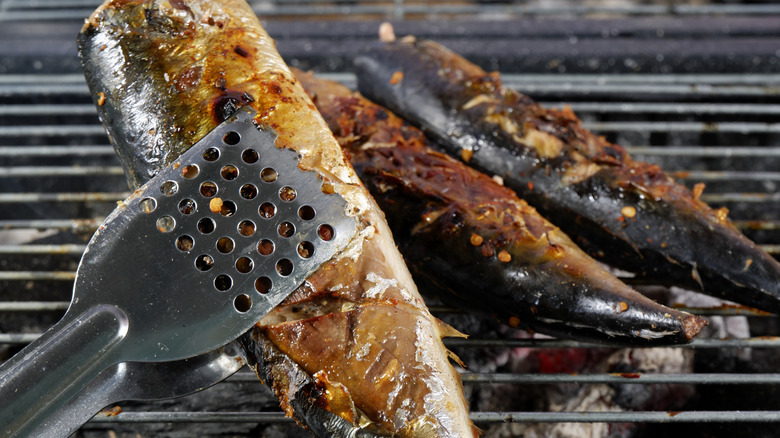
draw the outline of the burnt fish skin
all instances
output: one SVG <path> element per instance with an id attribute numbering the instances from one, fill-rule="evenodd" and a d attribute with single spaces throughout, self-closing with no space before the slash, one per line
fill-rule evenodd
<path id="1" fill-rule="evenodd" d="M 524 201 L 489 177 L 446 155 L 433 150 L 422 132 L 380 106 L 371 102 L 338 83 L 316 78 L 313 74 L 292 70 L 323 116 L 361 178 L 385 213 L 396 241 L 417 283 L 436 293 L 443 299 L 470 311 L 478 311 L 492 315 L 512 326 L 570 339 L 633 345 L 687 343 L 705 325 L 702 318 L 665 307 L 645 297 L 624 284 L 581 250 L 559 229 L 543 218 Z"/>
<path id="2" fill-rule="evenodd" d="M 106 1 L 86 22 L 77 40 L 86 78 L 100 116 L 133 188 L 149 179 L 245 104 L 256 110 L 255 124 L 272 128 L 278 136 L 274 145 L 297 152 L 300 170 L 318 172 L 324 192 L 340 194 L 347 204 L 344 214 L 359 220 L 358 230 L 345 249 L 312 273 L 289 297 L 258 322 L 240 341 L 249 364 L 273 391 L 285 413 L 317 436 L 338 437 L 375 436 L 424 437 L 471 437 L 478 433 L 470 421 L 459 377 L 449 361 L 449 355 L 440 338 L 455 331 L 431 316 L 416 288 L 378 207 L 358 178 L 326 124 L 288 68 L 250 6 L 242 0 Z M 235 242 L 236 249 L 221 259 L 234 269 L 235 285 L 254 295 L 260 291 L 251 287 L 277 274 L 254 268 L 247 272 L 236 267 L 240 253 L 255 261 L 272 254 L 274 243 L 285 236 L 261 236 L 258 231 Z M 223 200 L 236 199 L 234 214 L 257 224 L 276 212 L 242 202 L 262 192 L 226 191 L 220 185 L 224 174 L 214 179 Z M 274 162 L 246 151 L 260 187 L 262 169 L 273 169 Z M 195 215 L 219 218 L 208 206 L 210 195 L 195 196 Z M 301 210 L 301 219 L 328 222 L 327 216 Z M 227 142 L 213 144 L 216 152 L 232 146 Z M 304 245 L 297 255 L 305 258 L 308 251 Z"/>
<path id="3" fill-rule="evenodd" d="M 655 165 L 633 160 L 623 148 L 587 131 L 570 109 L 545 109 L 528 97 L 503 86 L 498 74 L 485 71 L 437 43 L 407 38 L 375 45 L 355 59 L 359 89 L 365 96 L 383 105 L 419 126 L 450 154 L 489 174 L 502 176 L 505 184 L 565 232 L 594 257 L 657 284 L 676 285 L 775 313 L 780 313 L 780 264 L 739 232 L 728 220 L 726 209 L 714 210 L 698 199 L 698 195 L 676 182 Z"/>

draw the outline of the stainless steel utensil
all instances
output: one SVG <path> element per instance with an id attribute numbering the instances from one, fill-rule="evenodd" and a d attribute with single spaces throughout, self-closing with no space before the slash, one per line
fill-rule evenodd
<path id="1" fill-rule="evenodd" d="M 275 148 L 275 133 L 255 126 L 251 109 L 245 107 L 211 132 L 178 159 L 122 203 L 99 228 L 85 250 L 76 277 L 72 302 L 65 316 L 54 327 L 0 367 L 0 436 L 25 436 L 87 386 L 101 372 L 119 363 L 175 361 L 197 356 L 219 348 L 241 335 L 292 292 L 305 278 L 347 245 L 357 230 L 356 219 L 346 216 L 346 202 L 337 194 L 324 194 L 320 175 L 300 170 L 295 151 Z"/>
<path id="2" fill-rule="evenodd" d="M 205 389 L 225 379 L 243 367 L 244 363 L 233 346 L 229 344 L 225 347 L 191 358 L 168 362 L 125 362 L 114 365 L 103 371 L 78 394 L 50 416 L 30 430 L 28 435 L 38 438 L 53 438 L 69 436 L 101 410 L 110 404 L 122 401 L 143 401 L 167 399 L 183 396 Z"/>

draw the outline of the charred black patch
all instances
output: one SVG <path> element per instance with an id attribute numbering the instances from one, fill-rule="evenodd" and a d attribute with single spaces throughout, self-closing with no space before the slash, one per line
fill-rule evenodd
<path id="1" fill-rule="evenodd" d="M 241 46 L 237 46 L 234 48 L 234 52 L 239 55 L 246 58 L 247 57 L 249 56 L 249 52 L 244 48 Z"/>
<path id="2" fill-rule="evenodd" d="M 240 108 L 254 101 L 254 98 L 248 93 L 236 90 L 227 90 L 217 96 L 213 101 L 211 110 L 213 118 L 218 123 L 222 123 Z"/>

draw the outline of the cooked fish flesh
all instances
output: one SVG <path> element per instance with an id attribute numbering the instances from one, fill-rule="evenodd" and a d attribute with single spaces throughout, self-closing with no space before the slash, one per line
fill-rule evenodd
<path id="1" fill-rule="evenodd" d="M 179 0 L 107 1 L 88 18 L 79 37 L 79 49 L 88 85 L 108 134 L 125 169 L 131 188 L 140 186 L 243 105 L 250 105 L 257 113 L 255 123 L 270 127 L 278 134 L 276 146 L 298 152 L 300 169 L 320 173 L 324 189 L 339 193 L 348 203 L 346 214 L 360 218 L 360 230 L 347 249 L 316 272 L 284 302 L 262 320 L 241 340 L 249 360 L 277 395 L 286 413 L 319 436 L 358 436 L 385 435 L 439 437 L 473 436 L 475 430 L 470 422 L 458 376 L 450 364 L 440 336 L 453 332 L 433 318 L 421 299 L 380 212 L 350 166 L 321 116 L 282 60 L 251 8 L 240 0 Z"/>

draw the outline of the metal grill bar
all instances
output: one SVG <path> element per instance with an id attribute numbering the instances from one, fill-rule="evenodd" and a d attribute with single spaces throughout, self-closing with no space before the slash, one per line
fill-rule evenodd
<path id="1" fill-rule="evenodd" d="M 124 176 L 124 170 L 119 166 L 98 166 L 80 167 L 68 166 L 18 166 L 14 167 L 0 167 L 0 178 L 24 178 L 88 176 L 103 175 Z M 736 171 L 710 171 L 676 170 L 669 173 L 679 180 L 712 181 L 724 180 L 765 181 L 775 181 L 780 180 L 780 172 L 758 172 Z"/>
<path id="2" fill-rule="evenodd" d="M 49 281 L 74 281 L 76 276 L 75 272 L 63 271 L 0 271 L 0 281 L 40 281 L 44 280 Z"/>
<path id="3" fill-rule="evenodd" d="M 629 146 L 625 148 L 630 154 L 637 155 L 676 156 L 682 157 L 686 156 L 695 157 L 722 157 L 726 158 L 733 157 L 780 157 L 780 148 L 773 147 L 725 146 L 670 146 L 666 147 L 648 146 Z"/>
<path id="4" fill-rule="evenodd" d="M 96 156 L 101 155 L 115 156 L 114 149 L 110 146 L 96 145 L 98 146 L 62 146 L 8 146 L 0 147 L 0 157 L 31 157 L 36 156 L 45 157 L 66 156 L 70 155 L 77 156 Z"/>
<path id="5" fill-rule="evenodd" d="M 674 15 L 702 16 L 711 15 L 757 15 L 780 14 L 780 7 L 776 5 L 749 4 L 729 5 L 649 5 L 611 6 L 590 6 L 567 2 L 565 8 L 523 4 L 450 4 L 446 2 L 434 2 L 426 3 L 398 0 L 377 5 L 372 2 L 361 4 L 340 4 L 339 0 L 323 5 L 320 0 L 304 1 L 288 1 L 264 2 L 252 1 L 253 10 L 265 17 L 336 16 L 347 16 L 351 14 L 393 16 L 397 18 L 419 15 L 425 16 L 436 15 L 469 16 L 485 14 L 489 15 L 532 16 L 581 16 L 593 14 L 615 14 L 633 16 Z M 69 7 L 46 3 L 35 3 L 28 5 L 22 2 L 0 10 L 0 21 L 63 20 L 82 19 L 90 14 L 97 2 L 91 4 L 90 8 L 79 3 Z"/>
<path id="6" fill-rule="evenodd" d="M 780 157 L 780 147 L 721 146 L 668 146 L 664 147 L 652 146 L 625 146 L 626 151 L 633 155 L 676 156 L 707 157 Z M 72 155 L 82 156 L 103 155 L 115 156 L 115 152 L 111 146 L 107 145 L 83 146 L 62 146 L 0 146 L 0 157 L 17 157 L 44 156 L 48 157 Z"/>
<path id="7" fill-rule="evenodd" d="M 596 347 L 605 348 L 611 348 L 603 345 L 578 341 L 557 339 L 473 339 L 444 338 L 444 344 L 449 348 L 540 348 L 549 349 L 592 348 Z M 694 339 L 691 343 L 687 344 L 670 346 L 665 348 L 701 349 L 748 348 L 780 348 L 780 337 L 770 336 L 763 337 L 730 339 Z M 25 334 L 8 333 L 0 335 L 0 344 L 26 344 L 36 339 L 42 334 Z"/>
<path id="8" fill-rule="evenodd" d="M 625 114 L 657 113 L 662 114 L 708 114 L 731 115 L 737 114 L 754 115 L 769 115 L 780 114 L 780 105 L 764 104 L 702 104 L 680 103 L 668 104 L 664 103 L 602 102 L 582 102 L 539 101 L 544 107 L 560 107 L 569 106 L 574 112 Z M 71 115 L 97 115 L 94 106 L 90 104 L 63 104 L 59 105 L 40 104 L 36 105 L 14 105 L 0 106 L 0 116 L 41 116 L 66 114 Z"/>
<path id="9" fill-rule="evenodd" d="M 771 115 L 780 114 L 780 105 L 762 104 L 723 104 L 667 103 L 599 102 L 571 103 L 561 102 L 539 102 L 546 107 L 560 107 L 568 106 L 575 112 L 622 114 L 632 114 L 655 113 L 688 115 L 693 114 L 722 114 L 726 115 L 745 114 Z"/>
<path id="10" fill-rule="evenodd" d="M 780 412 L 774 411 L 656 411 L 652 412 L 471 412 L 470 419 L 477 424 L 514 422 L 519 423 L 554 423 L 569 422 L 573 423 L 596 422 L 620 423 L 625 422 L 663 423 L 738 422 L 780 422 Z M 258 423 L 287 423 L 293 420 L 285 418 L 283 413 L 261 412 L 123 412 L 114 416 L 97 415 L 90 423 L 233 423 L 239 422 Z"/>
<path id="11" fill-rule="evenodd" d="M 82 193 L 0 193 L 0 204 L 5 203 L 28 203 L 51 202 L 114 202 L 126 199 L 130 194 L 129 192 L 113 193 L 87 192 Z"/>
<path id="12" fill-rule="evenodd" d="M 780 384 L 780 375 L 776 374 L 705 373 L 657 374 L 640 373 L 636 374 L 581 374 L 555 373 L 551 374 L 529 373 L 518 374 L 508 373 L 467 373 L 461 373 L 461 378 L 464 384 L 559 384 L 563 383 L 574 384 L 698 384 L 721 385 L 752 384 Z M 224 383 L 260 383 L 257 375 L 251 372 L 239 372 L 225 380 Z"/>
<path id="13" fill-rule="evenodd" d="M 38 104 L 34 105 L 6 105 L 0 106 L 0 116 L 32 116 L 55 115 L 97 115 L 94 105 L 90 104 L 62 104 L 58 105 L 50 104 Z"/>
<path id="14" fill-rule="evenodd" d="M 42 125 L 20 126 L 0 126 L 0 136 L 7 136 L 18 137 L 22 136 L 29 137 L 77 136 L 105 136 L 105 129 L 100 125 Z"/>
<path id="15" fill-rule="evenodd" d="M 780 133 L 780 123 L 719 122 L 715 123 L 683 122 L 583 122 L 583 127 L 590 130 L 601 132 L 715 132 L 746 134 Z M 17 137 L 22 136 L 33 137 L 72 136 L 103 136 L 105 132 L 102 125 L 47 125 L 25 126 L 12 126 L 0 127 L 0 137 L 7 136 Z"/>
<path id="16" fill-rule="evenodd" d="M 59 220 L 53 219 L 37 219 L 5 220 L 0 220 L 0 230 L 5 229 L 48 229 L 71 230 L 95 230 L 103 220 L 103 218 L 89 218 L 87 219 L 63 219 Z"/>
<path id="17" fill-rule="evenodd" d="M 749 96 L 774 96 L 780 92 L 780 75 L 772 74 L 738 75 L 699 75 L 685 74 L 663 75 L 646 74 L 609 76 L 605 75 L 571 74 L 550 75 L 520 74 L 502 74 L 502 82 L 507 86 L 538 94 L 564 91 L 568 94 L 609 93 L 634 95 L 638 93 L 647 94 L 701 95 L 724 96 L 742 95 Z M 17 75 L 0 75 L 0 97 L 68 95 L 87 96 L 88 90 L 83 78 L 76 75 L 66 75 L 61 78 L 44 75 L 31 75 L 24 77 Z M 350 73 L 322 73 L 317 75 L 326 79 L 338 81 L 351 88 L 356 87 L 356 77 Z"/>
<path id="18" fill-rule="evenodd" d="M 65 311 L 71 303 L 63 301 L 57 302 L 35 301 L 36 302 L 0 302 L 0 312 L 27 312 L 50 311 Z"/>
<path id="19" fill-rule="evenodd" d="M 491 348 L 593 348 L 596 344 L 567 340 L 555 339 L 453 339 L 448 338 L 443 341 L 447 347 L 467 347 L 472 348 L 476 347 Z M 694 339 L 690 344 L 678 345 L 668 348 L 690 348 L 694 349 L 713 348 L 780 348 L 780 337 L 768 336 L 764 337 L 735 339 Z"/>
<path id="20" fill-rule="evenodd" d="M 63 245 L 0 245 L 0 254 L 35 254 L 39 255 L 44 254 L 55 254 L 80 255 L 84 252 L 86 245 L 67 244 Z"/>
<path id="21" fill-rule="evenodd" d="M 42 166 L 17 166 L 15 167 L 0 167 L 0 178 L 30 178 L 51 177 L 96 176 L 101 175 L 124 176 L 123 168 L 116 166 L 94 166 L 84 167 Z"/>
<path id="22" fill-rule="evenodd" d="M 780 84 L 780 74 L 655 74 L 613 75 L 578 73 L 574 74 L 535 74 L 501 73 L 502 82 L 506 85 L 539 82 L 543 84 L 552 84 L 569 83 L 573 85 L 583 83 L 590 83 L 602 85 L 615 84 L 669 84 L 706 85 L 756 85 L 760 88 L 768 84 Z M 22 75 L 14 74 L 1 74 L 0 79 L 0 85 L 36 84 L 36 86 L 54 86 L 64 84 L 79 84 L 86 95 L 87 89 L 84 83 L 84 77 L 80 74 L 65 74 L 59 75 L 37 74 Z M 354 74 L 346 72 L 318 72 L 316 76 L 339 82 L 346 85 L 355 85 L 356 81 Z M 12 87 L 2 88 L 11 91 Z M 24 90 L 34 90 L 37 88 L 28 88 Z"/>
<path id="23" fill-rule="evenodd" d="M 115 193 L 108 193 L 86 192 L 84 193 L 0 193 L 0 204 L 7 203 L 29 203 L 52 202 L 111 202 L 120 201 L 128 197 L 131 194 L 127 192 Z M 719 204 L 734 202 L 753 203 L 757 203 L 780 202 L 780 193 L 721 193 L 719 194 L 704 194 L 699 198 L 706 203 Z"/>

